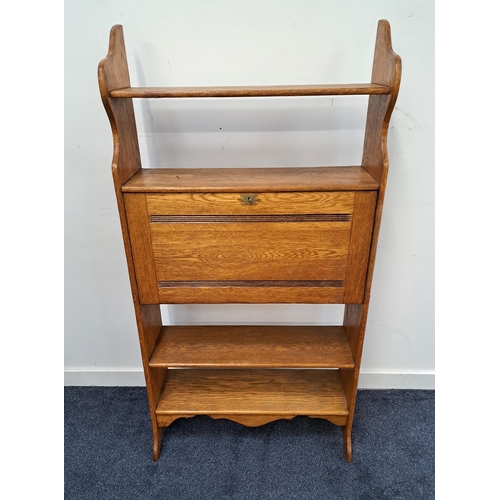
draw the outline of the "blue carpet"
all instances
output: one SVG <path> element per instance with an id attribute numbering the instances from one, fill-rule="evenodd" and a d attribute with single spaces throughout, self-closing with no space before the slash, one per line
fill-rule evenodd
<path id="1" fill-rule="evenodd" d="M 65 500 L 190 499 L 259 499 L 343 500 L 434 499 L 434 391 L 410 390 L 359 390 L 353 429 L 353 463 L 345 463 L 341 429 L 324 420 L 299 417 L 289 421 L 281 420 L 252 429 L 230 421 L 200 416 L 189 419 L 180 419 L 164 430 L 161 456 L 158 462 L 152 461 L 152 435 L 145 387 L 65 387 Z"/>

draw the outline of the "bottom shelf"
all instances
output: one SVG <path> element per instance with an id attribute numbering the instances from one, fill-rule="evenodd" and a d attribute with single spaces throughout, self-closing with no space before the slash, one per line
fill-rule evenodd
<path id="1" fill-rule="evenodd" d="M 167 426 L 178 418 L 192 417 L 196 415 L 208 415 L 214 418 L 226 418 L 250 426 L 256 426 L 280 419 L 289 419 L 299 415 L 326 419 L 337 425 L 345 425 L 348 417 L 348 409 L 338 370 L 320 369 L 307 370 L 299 369 L 168 369 L 156 411 L 159 426 Z"/>

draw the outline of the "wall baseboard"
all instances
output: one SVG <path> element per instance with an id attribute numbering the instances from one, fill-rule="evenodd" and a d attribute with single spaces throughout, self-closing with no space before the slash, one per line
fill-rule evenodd
<path id="1" fill-rule="evenodd" d="M 435 373 L 430 371 L 398 372 L 364 371 L 360 370 L 359 389 L 420 389 L 435 390 Z M 65 386 L 145 386 L 144 376 L 142 370 L 131 369 L 87 370 L 70 369 L 65 370 L 64 383 Z"/>
<path id="2" fill-rule="evenodd" d="M 122 369 L 94 370 L 86 370 L 71 369 L 65 370 L 64 377 L 64 385 L 67 386 L 145 386 L 145 381 L 142 369 Z"/>
<path id="3" fill-rule="evenodd" d="M 435 390 L 435 373 L 431 371 L 396 372 L 366 371 L 361 370 L 358 385 L 358 389 L 407 389 L 430 390 Z"/>

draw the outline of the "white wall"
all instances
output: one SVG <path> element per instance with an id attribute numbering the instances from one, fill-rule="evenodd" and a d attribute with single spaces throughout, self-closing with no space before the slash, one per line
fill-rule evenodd
<path id="1" fill-rule="evenodd" d="M 391 24 L 394 50 L 403 58 L 403 76 L 398 102 L 392 118 L 388 141 L 390 168 L 362 366 L 361 387 L 433 388 L 434 360 L 434 3 L 420 0 L 343 1 L 329 0 L 176 1 L 154 0 L 66 0 L 65 13 L 65 383 L 69 385 L 143 385 L 137 334 L 110 168 L 113 147 L 110 128 L 97 88 L 97 63 L 107 54 L 109 31 L 113 24 L 123 24 L 132 86 L 232 85 L 369 82 L 377 21 L 385 17 Z M 360 163 L 367 97 L 135 101 L 143 167 L 284 166 L 346 165 Z M 164 320 L 173 323 L 291 323 L 322 324 L 341 323 L 342 306 L 304 305 L 230 305 L 226 306 L 163 306 Z"/>

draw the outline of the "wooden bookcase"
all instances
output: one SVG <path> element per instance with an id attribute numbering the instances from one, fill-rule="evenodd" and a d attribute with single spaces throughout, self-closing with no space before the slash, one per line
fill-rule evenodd
<path id="1" fill-rule="evenodd" d="M 98 74 L 101 97 L 112 127 L 114 146 L 112 170 L 136 316 L 153 431 L 153 459 L 159 458 L 163 428 L 178 419 L 202 414 L 255 426 L 300 415 L 326 419 L 342 428 L 346 461 L 352 461 L 351 433 L 378 236 L 388 171 L 387 138 L 389 120 L 397 98 L 401 75 L 401 59 L 392 50 L 389 22 L 381 20 L 378 25 L 371 82 L 362 84 L 184 88 L 131 88 L 122 28 L 119 24 L 111 29 L 108 55 L 99 63 Z M 132 98 L 193 98 L 295 96 L 369 95 L 362 165 L 291 168 L 142 169 Z M 159 304 L 189 304 L 194 303 L 345 303 L 343 326 L 163 326 Z"/>

